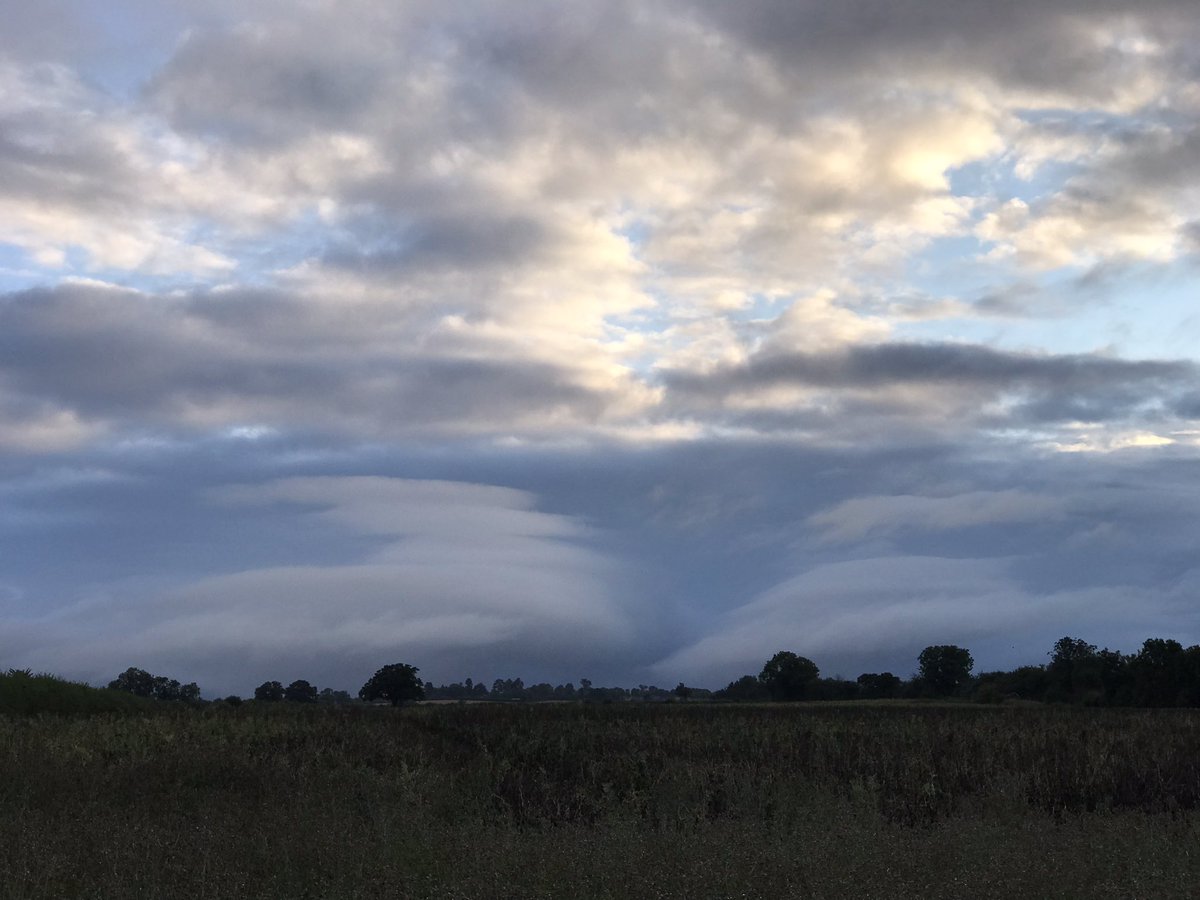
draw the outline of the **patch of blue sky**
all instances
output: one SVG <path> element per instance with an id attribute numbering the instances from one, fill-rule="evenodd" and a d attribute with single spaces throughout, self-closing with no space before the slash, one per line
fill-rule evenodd
<path id="1" fill-rule="evenodd" d="M 786 310 L 796 298 L 792 295 L 769 295 L 756 292 L 748 295 L 746 305 L 738 309 L 731 310 L 728 315 L 730 319 L 740 322 L 752 322 L 775 318 Z"/>
<path id="2" fill-rule="evenodd" d="M 635 252 L 644 246 L 650 234 L 650 226 L 644 219 L 632 218 L 624 225 L 614 229 L 615 233 L 623 237 L 635 248 Z"/>
<path id="3" fill-rule="evenodd" d="M 147 83 L 176 51 L 178 37 L 190 23 L 183 10 L 171 3 L 88 2 L 77 0 L 71 5 L 81 28 L 88 33 L 91 52 L 77 55 L 73 65 L 83 78 L 114 98 L 127 101 L 136 99 Z"/>
<path id="4" fill-rule="evenodd" d="M 1026 107 L 1016 111 L 1019 118 L 1025 123 L 1063 132 L 1113 132 L 1128 129 L 1133 120 L 1129 115 L 1095 108 L 1045 107 L 1030 108 Z"/>
<path id="5" fill-rule="evenodd" d="M 918 253 L 907 258 L 902 282 L 905 286 L 905 293 L 922 295 L 934 298 L 968 298 L 989 290 L 997 276 L 995 265 L 983 259 L 988 247 L 972 235 L 967 234 L 935 239 Z M 887 284 L 875 287 L 878 292 L 887 293 Z"/>
<path id="6" fill-rule="evenodd" d="M 1127 281 L 1104 313 L 1122 355 L 1141 358 L 1182 358 L 1200 361 L 1200 293 L 1198 289 L 1194 264 L 1181 262 L 1168 267 L 1155 267 L 1150 273 L 1137 273 Z"/>
<path id="7" fill-rule="evenodd" d="M 225 235 L 222 227 L 210 222 L 196 222 L 186 237 L 187 243 L 206 247 L 234 261 L 236 268 L 231 271 L 218 271 L 201 280 L 223 282 L 234 279 L 240 284 L 261 285 L 272 281 L 277 271 L 295 266 L 315 254 L 317 245 L 310 233 L 311 227 L 307 222 L 282 231 L 272 230 L 260 236 L 239 235 L 231 240 Z"/>
<path id="8" fill-rule="evenodd" d="M 0 292 L 8 293 L 27 289 L 46 282 L 47 278 L 43 270 L 33 265 L 31 260 L 23 249 L 10 244 L 0 243 Z"/>
<path id="9" fill-rule="evenodd" d="M 1084 170 L 1085 166 L 1081 162 L 1048 160 L 1042 163 L 1026 179 L 1016 175 L 1016 165 L 1010 160 L 989 160 L 973 162 L 949 172 L 950 191 L 957 196 L 966 196 L 1005 202 L 1016 199 L 1031 204 L 1044 197 L 1051 196 L 1061 190 L 1067 181 Z"/>
<path id="10" fill-rule="evenodd" d="M 975 197 L 998 195 L 1004 195 L 1013 189 L 1008 183 L 1017 180 L 1010 165 L 1006 166 L 998 165 L 994 159 L 974 161 L 948 171 L 949 190 L 953 195 Z"/>
<path id="11" fill-rule="evenodd" d="M 43 283 L 55 283 L 68 278 L 90 279 L 145 292 L 162 292 L 193 287 L 206 279 L 193 273 L 183 272 L 158 274 L 147 268 L 123 268 L 96 265 L 85 249 L 77 246 L 67 246 L 64 251 L 64 262 L 62 266 L 52 269 L 43 269 Z"/>
<path id="12" fill-rule="evenodd" d="M 979 314 L 950 319 L 901 322 L 894 332 L 897 338 L 909 340 L 951 340 L 984 344 L 1002 350 L 1073 354 L 1103 352 L 1129 359 L 1200 359 L 1200 316 L 1194 272 L 1183 263 L 1172 266 L 1134 268 L 1110 277 L 1101 285 L 1085 286 L 1080 272 L 1068 270 L 1023 282 L 1024 291 L 1016 298 L 1024 313 L 1018 308 L 1008 315 Z M 964 296 L 963 301 L 978 300 L 979 296 Z"/>

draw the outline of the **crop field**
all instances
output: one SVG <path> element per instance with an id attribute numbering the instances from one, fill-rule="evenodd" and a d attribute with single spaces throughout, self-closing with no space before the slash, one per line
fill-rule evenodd
<path id="1" fill-rule="evenodd" d="M 213 705 L 203 708 L 0 719 L 0 898 L 212 898 L 937 897 L 1190 897 L 1200 889 L 1200 712 L 907 705 L 487 704 L 335 709 Z"/>

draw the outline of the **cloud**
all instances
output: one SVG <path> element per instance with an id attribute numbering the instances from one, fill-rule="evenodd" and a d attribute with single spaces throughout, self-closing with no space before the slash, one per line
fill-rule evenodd
<path id="1" fill-rule="evenodd" d="M 1152 634 L 1200 641 L 1194 602 L 1195 463 L 1184 450 L 1071 458 L 1027 450 L 977 451 L 955 444 L 824 449 L 771 438 L 710 439 L 681 444 L 482 448 L 469 444 L 351 446 L 269 434 L 256 438 L 132 442 L 73 453 L 0 457 L 0 559 L 10 591 L 0 595 L 0 664 L 50 668 L 72 676 L 105 681 L 130 664 L 198 680 L 209 692 L 246 692 L 266 678 L 304 678 L 351 689 L 385 661 L 411 661 L 433 680 L 505 677 L 721 685 L 784 648 L 811 655 L 827 674 L 889 669 L 906 675 L 922 645 L 946 640 L 971 647 L 981 668 L 1038 662 L 1063 633 L 1130 651 Z"/>
<path id="2" fill-rule="evenodd" d="M 1197 375 L 1193 364 L 1186 361 L 1129 361 L 1092 354 L 1058 355 L 1008 352 L 977 345 L 885 342 L 856 345 L 829 352 L 762 352 L 739 364 L 726 365 L 704 373 L 667 373 L 670 401 L 679 409 L 789 408 L 801 414 L 811 411 L 810 425 L 824 422 L 830 434 L 836 434 L 837 422 L 830 410 L 840 407 L 846 417 L 866 411 L 906 420 L 910 426 L 923 420 L 932 425 L 971 422 L 985 428 L 1036 428 L 1082 422 L 1109 422 L 1163 418 L 1163 407 L 1191 390 Z M 770 418 L 756 420 L 765 425 Z"/>
<path id="3" fill-rule="evenodd" d="M 1193 564 L 1191 494 L 1200 390 L 1188 346 L 1187 270 L 1197 251 L 1199 26 L 1191 0 L 1132 6 L 1116 0 L 820 2 L 382 2 L 182 0 L 149 8 L 53 0 L 9 15 L 0 46 L 0 486 L 63 467 L 120 474 L 112 484 L 4 493 L 6 617 L 5 652 L 88 653 L 98 677 L 158 641 L 156 664 L 229 679 L 285 673 L 353 682 L 386 651 L 428 653 L 430 675 L 529 674 L 525 659 L 555 678 L 640 671 L 659 659 L 724 678 L 784 637 L 821 654 L 821 666 L 872 666 L 847 637 L 877 618 L 899 635 L 965 635 L 998 661 L 1011 631 L 1021 660 L 1069 615 L 1124 639 L 1189 611 L 1175 587 Z M 885 660 L 911 660 L 911 648 L 878 633 Z M 1149 617 L 1120 610 L 1115 584 Z M 623 586 L 630 571 L 639 585 L 631 612 Z"/>
<path id="4" fill-rule="evenodd" d="M 1063 106 L 1074 101 L 1123 110 L 1139 98 L 1128 81 L 1157 61 L 1148 51 L 1157 39 L 1177 39 L 1192 29 L 1186 2 L 1163 2 L 1141 15 L 1131 15 L 1127 5 L 1111 0 L 1060 0 L 1048 3 L 1022 2 L 1001 10 L 984 0 L 932 3 L 910 0 L 888 4 L 846 3 L 834 10 L 816 2 L 789 3 L 784 0 L 768 0 L 735 8 L 704 7 L 705 14 L 797 73 L 846 80 L 875 80 L 903 75 L 923 79 L 974 78 L 1020 93 L 1026 104 Z"/>
<path id="5" fill-rule="evenodd" d="M 422 480 L 323 477 L 292 479 L 221 491 L 217 497 L 233 514 L 242 505 L 285 504 L 302 509 L 332 536 L 342 528 L 379 539 L 367 558 L 335 564 L 274 566 L 209 577 L 175 587 L 122 597 L 99 595 L 42 616 L 7 618 L 5 659 L 15 665 L 62 665 L 96 680 L 132 664 L 185 674 L 216 690 L 246 689 L 247 680 L 318 676 L 346 683 L 395 658 L 420 664 L 432 677 L 455 678 L 474 667 L 519 666 L 526 672 L 598 663 L 606 654 L 625 653 L 635 637 L 618 564 L 587 546 L 587 530 L 572 518 L 535 511 L 533 498 L 524 492 L 485 485 Z M 236 658 L 238 672 L 233 676 L 222 668 Z M 91 650 L 76 646 L 85 633 Z"/>
<path id="6" fill-rule="evenodd" d="M 856 541 L 870 535 L 906 529 L 947 530 L 974 526 L 1037 522 L 1063 517 L 1065 513 L 1064 500 L 1014 489 L 1005 491 L 977 491 L 943 497 L 904 495 L 855 497 L 809 517 L 809 524 L 822 531 L 824 540 L 835 542 Z"/>
<path id="7" fill-rule="evenodd" d="M 889 664 L 904 678 L 912 672 L 921 647 L 948 642 L 977 649 L 1002 634 L 1005 643 L 1050 646 L 1051 635 L 1077 632 L 1085 619 L 1090 633 L 1154 631 L 1181 627 L 1177 618 L 1181 598 L 1176 593 L 1117 586 L 1059 591 L 1045 594 L 1026 590 L 1009 574 L 1010 564 L 1005 560 L 896 556 L 851 560 L 817 566 L 769 589 L 744 606 L 729 612 L 708 635 L 663 659 L 654 667 L 660 672 L 679 672 L 685 677 L 713 680 L 757 672 L 772 653 L 785 648 L 820 661 L 824 674 L 851 673 Z M 1183 626 L 1193 634 L 1197 623 L 1193 609 Z"/>
<path id="8" fill-rule="evenodd" d="M 200 192 L 182 177 L 186 170 L 176 157 L 182 154 L 170 141 L 154 134 L 153 124 L 88 87 L 71 70 L 55 65 L 23 67 L 8 63 L 0 65 L 0 125 L 5 136 L 0 142 L 0 215 L 5 224 L 5 241 L 24 249 L 39 266 L 52 270 L 64 268 L 72 251 L 85 253 L 87 271 L 140 270 L 148 274 L 184 276 L 223 274 L 236 267 L 234 259 L 194 239 L 196 207 L 180 200 Z"/>
<path id="9" fill-rule="evenodd" d="M 28 406 L 34 415 L 25 430 L 72 423 L 79 438 L 108 427 L 208 431 L 248 425 L 332 431 L 359 435 L 521 433 L 598 422 L 647 393 L 607 358 L 577 356 L 574 362 L 533 359 L 503 333 L 476 335 L 452 322 L 405 328 L 404 316 L 385 305 L 363 302 L 351 314 L 347 304 L 271 293 L 231 292 L 164 297 L 83 284 L 0 297 L 0 399 L 18 413 Z"/>
<path id="10" fill-rule="evenodd" d="M 520 327 L 448 317 L 431 320 L 421 306 L 411 310 L 369 297 L 354 301 L 313 294 L 234 290 L 160 296 L 88 283 L 0 296 L 0 403 L 8 410 L 7 447 L 67 446 L 135 428 L 200 433 L 250 427 L 341 434 L 362 439 L 453 436 L 550 438 L 574 431 L 639 437 L 648 423 L 733 423 L 768 432 L 802 425 L 836 441 L 871 423 L 863 415 L 893 417 L 907 430 L 1036 429 L 1064 443 L 1063 430 L 1085 423 L 1170 431 L 1183 427 L 1196 382 L 1195 368 L 1187 361 L 1127 360 L 1092 354 L 1062 355 L 1006 352 L 977 345 L 888 341 L 886 326 L 834 307 L 827 296 L 798 301 L 762 330 L 754 353 L 728 332 L 725 363 L 698 357 L 686 367 L 641 372 L 612 354 L 563 337 L 531 352 L 522 341 Z"/>

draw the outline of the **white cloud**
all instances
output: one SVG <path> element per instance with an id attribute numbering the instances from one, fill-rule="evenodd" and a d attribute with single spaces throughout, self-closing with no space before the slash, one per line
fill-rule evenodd
<path id="1" fill-rule="evenodd" d="M 1048 634 L 1077 632 L 1085 621 L 1090 633 L 1179 627 L 1179 592 L 1115 586 L 1039 593 L 1023 588 L 1010 574 L 1010 560 L 898 556 L 851 560 L 816 566 L 764 592 L 749 603 L 726 614 L 705 636 L 658 662 L 654 669 L 696 679 L 727 679 L 747 672 L 756 673 L 772 654 L 785 648 L 818 661 L 835 659 L 861 666 L 878 665 L 882 659 L 915 659 L 921 647 L 948 642 L 966 647 L 997 635 L 1026 646 Z M 1194 613 L 1184 627 L 1193 628 Z"/>
<path id="2" fill-rule="evenodd" d="M 48 666 L 98 679 L 134 664 L 181 673 L 224 691 L 247 686 L 232 684 L 221 662 L 238 658 L 243 680 L 285 676 L 285 671 L 369 668 L 397 658 L 421 664 L 430 674 L 460 678 L 459 667 L 504 660 L 540 669 L 598 662 L 607 654 L 624 651 L 635 638 L 627 597 L 620 596 L 621 571 L 615 563 L 586 545 L 586 529 L 570 517 L 537 512 L 531 495 L 511 489 L 476 484 L 363 477 L 324 477 L 287 480 L 223 491 L 218 497 L 235 517 L 238 506 L 283 503 L 307 509 L 336 542 L 339 529 L 383 539 L 366 558 L 338 564 L 273 566 L 211 577 L 167 589 L 143 590 L 132 596 L 97 596 L 42 617 L 9 617 L 4 626 L 22 645 L 4 647 L 6 664 Z M 87 633 L 90 650 L 76 646 L 79 635 Z"/>
<path id="3" fill-rule="evenodd" d="M 822 532 L 823 539 L 832 542 L 856 541 L 871 535 L 884 534 L 906 529 L 927 530 L 948 530 L 974 526 L 1045 522 L 1062 518 L 1067 509 L 1063 499 L 1014 489 L 1003 491 L 977 491 L 940 497 L 909 495 L 872 496 L 856 497 L 808 517 L 809 524 Z"/>
<path id="4" fill-rule="evenodd" d="M 767 626 L 733 614 L 678 661 L 699 670 L 705 653 L 741 666 L 778 637 L 832 653 L 876 619 L 900 635 L 976 618 L 995 632 L 1038 619 L 1042 599 L 1076 611 L 1079 596 L 1023 588 L 992 564 L 936 560 L 824 563 L 892 540 L 952 544 L 1073 527 L 1078 510 L 1048 498 L 1026 474 L 964 480 L 960 495 L 924 495 L 941 478 L 905 479 L 889 468 L 930 470 L 957 452 L 989 471 L 1019 452 L 1084 467 L 1189 459 L 1195 450 L 1196 365 L 1169 359 L 1188 346 L 1182 324 L 1166 345 L 1100 351 L 1129 319 L 1182 321 L 1192 309 L 1157 280 L 1194 256 L 1200 203 L 1199 28 L 1193 0 L 1165 0 L 1136 9 L 1092 0 L 1051 0 L 1014 9 L 986 0 L 877 4 L 626 2 L 576 0 L 548 3 L 217 0 L 138 7 L 116 0 L 102 15 L 78 3 L 12 12 L 0 45 L 0 477 L 34 459 L 152 458 L 203 445 L 226 480 L 247 459 L 274 475 L 346 459 L 444 460 L 450 479 L 544 451 L 627 459 L 629 483 L 655 453 L 698 466 L 715 447 L 739 452 L 671 495 L 678 521 L 712 539 L 681 565 L 763 541 L 822 555 L 753 610 Z M 345 479 L 246 488 L 230 517 L 273 508 L 297 527 L 341 536 L 343 556 L 321 564 L 280 551 L 240 571 L 213 566 L 129 597 L 98 594 L 60 619 L 21 624 L 17 646 L 95 646 L 97 668 L 157 641 L 164 670 L 196 633 L 213 659 L 301 652 L 333 657 L 361 647 L 430 650 L 458 678 L 453 659 L 543 657 L 551 667 L 642 640 L 583 521 L 540 511 L 527 493 L 476 485 Z M 844 462 L 877 454 L 887 463 L 835 491 L 819 477 L 774 522 L 756 518 L 798 473 L 783 466 L 748 496 L 725 488 L 766 453 L 820 453 Z M 1147 585 L 1178 568 L 1143 540 Z M 707 611 L 725 604 L 716 572 L 699 590 Z M 50 501 L 11 520 L 48 522 L 63 514 Z M 46 593 L 58 596 L 93 576 L 71 570 Z M 631 502 L 622 523 L 671 519 Z M 24 540 L 3 562 L 52 554 Z M 730 569 L 753 579 L 762 567 L 737 557 Z"/>

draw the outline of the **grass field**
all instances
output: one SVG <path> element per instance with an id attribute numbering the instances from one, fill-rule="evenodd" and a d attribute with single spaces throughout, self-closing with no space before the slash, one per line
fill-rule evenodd
<path id="1" fill-rule="evenodd" d="M 478 705 L 340 709 L 247 706 L 0 719 L 0 898 L 753 897 L 1192 897 L 1200 887 L 1200 712 L 955 706 Z"/>

